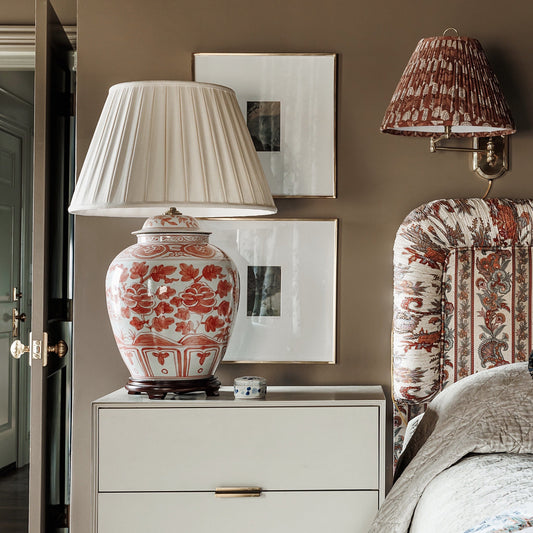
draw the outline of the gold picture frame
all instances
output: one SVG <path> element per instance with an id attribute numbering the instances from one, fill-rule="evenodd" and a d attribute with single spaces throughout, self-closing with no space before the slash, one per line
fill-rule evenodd
<path id="1" fill-rule="evenodd" d="M 223 363 L 305 363 L 336 364 L 336 342 L 338 219 L 272 219 L 264 217 L 250 218 L 218 219 L 202 220 L 202 227 L 211 233 L 210 242 L 224 250 L 234 261 L 239 271 L 241 290 L 239 308 Z M 250 280 L 256 273 L 260 281 L 260 291 Z"/>
<path id="2" fill-rule="evenodd" d="M 227 86 L 235 90 L 236 96 L 258 151 L 258 155 L 274 198 L 336 198 L 336 73 L 337 55 L 333 53 L 300 54 L 278 53 L 195 53 L 193 57 L 193 77 L 196 81 L 214 83 Z"/>

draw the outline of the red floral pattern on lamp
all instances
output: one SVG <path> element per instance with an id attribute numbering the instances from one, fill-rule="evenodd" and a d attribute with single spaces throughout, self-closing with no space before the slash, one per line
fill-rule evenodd
<path id="1" fill-rule="evenodd" d="M 226 350 L 238 304 L 238 274 L 235 266 L 227 254 L 208 243 L 208 233 L 201 232 L 195 220 L 188 217 L 166 215 L 149 219 L 138 234 L 138 243 L 121 252 L 110 265 L 106 280 L 107 307 L 116 341 L 123 359 L 134 379 L 172 380 L 205 378 L 213 375 Z"/>

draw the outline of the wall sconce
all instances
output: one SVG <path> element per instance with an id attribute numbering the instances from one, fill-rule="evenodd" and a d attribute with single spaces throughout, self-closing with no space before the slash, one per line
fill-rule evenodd
<path id="1" fill-rule="evenodd" d="M 381 127 L 382 132 L 400 135 L 419 136 L 430 136 L 430 152 L 443 150 L 464 151 L 473 153 L 473 171 L 490 182 L 484 197 L 490 190 L 493 180 L 501 176 L 508 168 L 508 136 L 516 132 L 509 107 L 506 102 L 497 79 L 479 42 L 475 39 L 459 36 L 457 30 L 449 27 L 442 36 L 427 38 L 420 40 L 405 69 L 388 106 Z M 444 143 L 451 137 L 473 137 L 472 148 L 450 146 Z M 450 30 L 455 31 L 455 36 L 445 35 Z"/>

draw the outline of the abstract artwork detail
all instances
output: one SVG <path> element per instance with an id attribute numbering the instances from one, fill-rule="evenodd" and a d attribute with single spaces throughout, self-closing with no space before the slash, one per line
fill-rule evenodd
<path id="1" fill-rule="evenodd" d="M 249 101 L 247 104 L 247 126 L 250 132 L 255 147 L 258 152 L 264 151 L 267 152 L 280 152 L 280 101 Z"/>
<path id="2" fill-rule="evenodd" d="M 281 314 L 281 267 L 277 266 L 248 266 L 247 275 L 247 316 L 262 316 L 279 317 Z"/>

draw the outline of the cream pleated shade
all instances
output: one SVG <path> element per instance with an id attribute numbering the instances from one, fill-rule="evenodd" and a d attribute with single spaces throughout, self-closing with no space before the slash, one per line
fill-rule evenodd
<path id="1" fill-rule="evenodd" d="M 206 217 L 275 214 L 276 209 L 262 168 L 233 91 L 229 88 L 205 83 L 161 81 L 123 83 L 111 87 L 76 185 L 69 211 L 81 215 L 144 217 L 160 214 L 167 208 L 176 207 L 186 215 Z"/>

